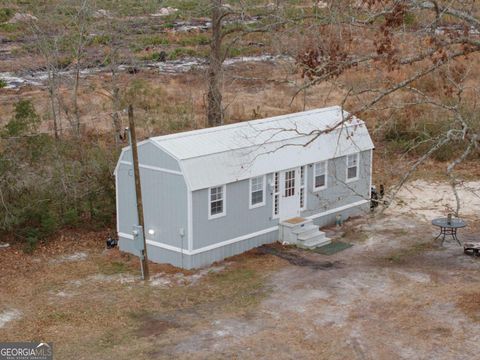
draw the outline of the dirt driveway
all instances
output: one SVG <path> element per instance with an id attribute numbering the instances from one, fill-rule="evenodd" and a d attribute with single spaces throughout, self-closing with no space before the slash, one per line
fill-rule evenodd
<path id="1" fill-rule="evenodd" d="M 73 244 L 68 252 L 48 248 L 28 257 L 11 249 L 3 249 L 0 303 L 0 339 L 17 341 L 31 339 L 53 341 L 58 359 L 171 359 L 219 359 L 232 358 L 259 359 L 477 359 L 480 339 L 480 259 L 464 255 L 460 247 L 452 242 L 441 248 L 432 242 L 435 231 L 424 218 L 412 216 L 412 205 L 407 215 L 397 211 L 375 218 L 368 216 L 350 221 L 336 235 L 340 240 L 353 243 L 353 247 L 331 256 L 277 246 L 256 250 L 206 269 L 193 272 L 180 272 L 165 266 L 154 266 L 152 280 L 147 285 L 138 280 L 137 260 L 114 251 L 104 251 L 99 241 Z M 466 213 L 470 226 L 460 234 L 463 239 L 474 239 L 479 226 L 472 214 Z M 8 271 L 4 255 L 17 260 L 17 268 Z"/>

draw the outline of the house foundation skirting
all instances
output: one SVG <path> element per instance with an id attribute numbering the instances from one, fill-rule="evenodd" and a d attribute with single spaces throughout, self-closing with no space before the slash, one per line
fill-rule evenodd
<path id="1" fill-rule="evenodd" d="M 169 263 L 175 266 L 187 269 L 198 268 L 229 257 L 240 254 L 253 248 L 266 244 L 274 242 L 278 240 L 278 226 L 275 226 L 265 229 L 239 237 L 193 250 L 182 249 L 171 245 L 160 243 L 147 239 L 147 249 L 149 260 L 158 263 Z M 364 200 L 337 208 L 321 213 L 306 217 L 312 219 L 315 224 L 321 227 L 333 224 L 338 214 L 342 214 L 342 219 L 345 220 L 349 217 L 362 214 L 369 209 L 369 200 Z M 131 253 L 135 253 L 134 248 L 133 235 L 125 233 L 119 233 L 119 244 L 120 250 Z"/>

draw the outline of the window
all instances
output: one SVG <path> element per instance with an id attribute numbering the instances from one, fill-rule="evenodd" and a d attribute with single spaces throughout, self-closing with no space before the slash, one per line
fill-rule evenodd
<path id="1" fill-rule="evenodd" d="M 347 177 L 346 182 L 353 181 L 357 179 L 358 179 L 359 165 L 359 155 L 358 153 L 356 154 L 348 155 L 347 158 Z"/>
<path id="2" fill-rule="evenodd" d="M 223 186 L 213 187 L 209 189 L 209 219 L 220 217 L 225 215 L 225 185 L 221 185 Z"/>
<path id="3" fill-rule="evenodd" d="M 314 164 L 314 168 L 313 187 L 314 191 L 326 188 L 327 186 L 327 161 L 323 161 Z"/>
<path id="4" fill-rule="evenodd" d="M 284 196 L 287 197 L 294 196 L 295 194 L 295 170 L 285 171 L 285 185 Z"/>
<path id="5" fill-rule="evenodd" d="M 254 208 L 265 205 L 265 195 L 264 197 L 265 191 L 265 176 L 258 176 L 260 177 L 251 178 L 250 181 L 250 208 Z"/>

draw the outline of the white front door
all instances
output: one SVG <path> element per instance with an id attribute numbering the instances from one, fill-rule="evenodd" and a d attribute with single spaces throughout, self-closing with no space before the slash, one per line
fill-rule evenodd
<path id="1" fill-rule="evenodd" d="M 295 168 L 280 172 L 280 193 L 279 216 L 280 220 L 284 220 L 299 216 L 300 214 L 300 168 Z"/>

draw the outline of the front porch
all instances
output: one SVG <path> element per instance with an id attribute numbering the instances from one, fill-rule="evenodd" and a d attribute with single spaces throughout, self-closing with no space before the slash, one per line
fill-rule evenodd
<path id="1" fill-rule="evenodd" d="M 279 238 L 280 242 L 295 245 L 302 248 L 311 249 L 317 248 L 331 243 L 331 239 L 325 236 L 325 232 L 321 231 L 317 225 L 315 225 L 311 219 L 300 217 L 295 217 L 279 222 Z"/>

